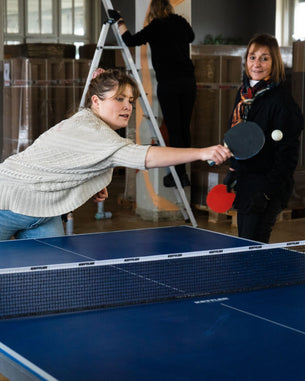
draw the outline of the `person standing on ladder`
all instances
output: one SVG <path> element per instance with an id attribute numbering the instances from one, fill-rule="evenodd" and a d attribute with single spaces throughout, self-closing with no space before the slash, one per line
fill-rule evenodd
<path id="1" fill-rule="evenodd" d="M 196 83 L 193 64 L 190 58 L 189 44 L 194 40 L 195 35 L 191 26 L 183 17 L 175 14 L 172 6 L 168 0 L 152 0 L 147 17 L 147 25 L 140 31 L 132 35 L 126 27 L 124 20 L 118 12 L 113 10 L 109 13 L 118 23 L 119 30 L 123 40 L 127 46 L 138 46 L 149 43 L 151 50 L 152 60 L 152 64 L 155 71 L 157 82 L 157 95 L 162 112 L 165 124 L 167 128 L 169 140 L 169 145 L 172 147 L 186 148 L 191 146 L 190 124 L 194 104 L 196 96 Z M 190 181 L 186 172 L 185 163 L 175 167 L 182 186 L 190 186 Z M 171 173 L 164 177 L 163 182 L 165 187 L 175 187 L 175 182 Z"/>

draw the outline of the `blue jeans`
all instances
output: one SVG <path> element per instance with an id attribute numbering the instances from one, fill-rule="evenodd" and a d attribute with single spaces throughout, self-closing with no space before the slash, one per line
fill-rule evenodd
<path id="1" fill-rule="evenodd" d="M 65 235 L 61 218 L 61 216 L 51 217 L 33 217 L 15 213 L 8 210 L 0 210 L 0 240 L 9 240 L 13 235 L 16 239 L 35 238 L 44 238 L 48 237 L 61 236 Z"/>

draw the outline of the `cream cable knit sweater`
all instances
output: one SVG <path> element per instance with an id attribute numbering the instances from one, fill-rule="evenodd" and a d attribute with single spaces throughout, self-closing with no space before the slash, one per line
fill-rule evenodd
<path id="1" fill-rule="evenodd" d="M 45 217 L 56 216 L 67 213 L 79 207 L 100 190 L 110 184 L 114 167 L 121 166 L 141 169 L 145 169 L 145 158 L 149 146 L 136 145 L 131 140 L 122 138 L 99 118 L 89 109 L 84 109 L 71 117 L 61 122 L 44 133 L 29 147 L 24 151 L 8 158 L 0 165 L 0 209 L 9 210 L 21 214 L 38 217 Z"/>

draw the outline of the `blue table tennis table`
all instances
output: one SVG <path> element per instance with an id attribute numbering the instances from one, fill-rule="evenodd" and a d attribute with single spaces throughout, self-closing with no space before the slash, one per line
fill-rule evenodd
<path id="1" fill-rule="evenodd" d="M 271 253 L 265 254 L 258 243 L 223 234 L 186 226 L 159 228 L 89 234 L 34 240 L 2 241 L 0 247 L 0 371 L 11 380 L 57 380 L 61 381 L 122 380 L 278 380 L 305 380 L 305 269 L 303 253 L 281 250 L 275 256 Z M 236 248 L 236 253 L 231 253 L 231 248 Z M 52 299 L 61 299 L 58 304 Z M 7 307 L 11 300 L 13 307 Z M 241 250 L 248 246 L 246 253 Z M 121 285 L 120 276 L 124 278 Z"/>

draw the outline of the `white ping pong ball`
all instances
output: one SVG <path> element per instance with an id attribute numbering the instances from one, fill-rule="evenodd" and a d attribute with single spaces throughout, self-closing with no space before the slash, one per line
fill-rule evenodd
<path id="1" fill-rule="evenodd" d="M 278 141 L 282 140 L 283 136 L 283 134 L 281 130 L 274 130 L 271 135 L 271 136 L 274 141 Z"/>

